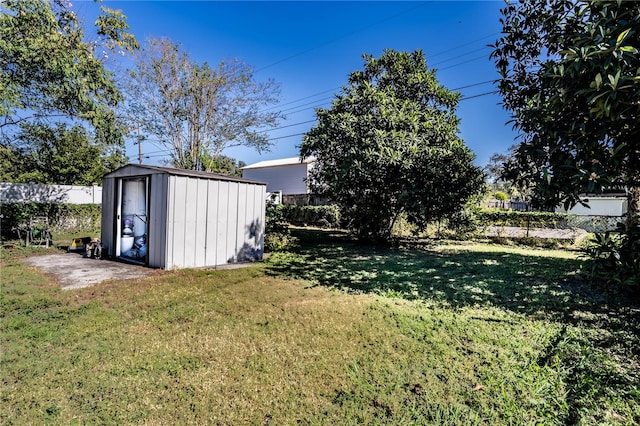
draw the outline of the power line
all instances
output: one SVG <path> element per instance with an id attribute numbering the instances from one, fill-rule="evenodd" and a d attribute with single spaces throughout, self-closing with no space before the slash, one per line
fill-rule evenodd
<path id="1" fill-rule="evenodd" d="M 490 37 L 494 37 L 503 33 L 499 32 L 496 32 L 479 38 L 463 44 L 461 45 L 455 46 L 454 48 L 443 50 L 435 54 L 431 55 L 429 55 L 429 58 L 433 58 L 449 52 L 452 50 L 467 46 L 475 43 L 479 41 L 481 41 Z"/>
<path id="2" fill-rule="evenodd" d="M 164 156 L 170 152 L 170 148 L 166 148 L 156 151 L 151 151 L 142 157 L 147 159 L 160 157 Z M 499 93 L 499 91 L 496 90 L 469 96 L 465 96 L 459 99 L 463 101 L 486 96 Z M 268 130 L 270 131 L 279 130 L 304 124 L 306 124 L 317 121 L 315 120 L 310 120 L 296 123 Z M 287 138 L 305 135 L 306 132 L 280 136 L 267 139 L 270 142 Z M 458 90 L 473 87 L 490 83 L 493 83 L 493 80 L 486 81 L 467 85 L 451 90 Z"/>
<path id="3" fill-rule="evenodd" d="M 254 71 L 256 73 L 302 55 L 319 48 L 333 43 L 337 41 L 370 28 L 385 22 L 396 18 L 397 17 L 415 10 L 426 5 L 427 4 L 423 2 L 411 8 L 398 13 L 366 26 L 323 43 L 321 43 L 310 48 L 287 57 L 265 66 L 258 69 Z"/>
<path id="4" fill-rule="evenodd" d="M 313 104 L 313 106 L 305 108 L 300 109 L 295 111 L 289 112 L 288 113 L 289 109 L 284 110 L 281 112 L 287 112 L 287 116 L 288 115 L 291 115 L 311 109 L 314 109 L 318 107 L 322 106 L 322 104 L 316 104 L 315 101 L 307 104 L 299 105 L 301 107 L 306 105 Z M 482 81 L 484 82 L 475 83 L 459 87 L 450 89 L 450 90 L 455 91 L 486 84 L 493 83 L 495 80 Z M 331 99 L 331 97 L 322 99 L 325 100 Z"/>
<path id="5" fill-rule="evenodd" d="M 436 53 L 432 55 L 428 55 L 428 60 L 438 56 L 455 51 L 456 50 L 473 44 L 491 37 L 494 37 L 501 34 L 499 31 L 495 33 L 489 34 L 473 40 Z M 329 92 L 338 90 L 342 87 L 335 87 L 337 88 L 330 89 L 287 102 L 283 104 L 279 104 L 268 108 L 262 111 L 268 111 L 283 106 L 292 104 Z M 484 47 L 463 53 L 452 58 L 446 59 L 442 61 L 434 63 L 431 67 L 436 67 L 441 64 L 481 51 L 487 48 L 489 46 L 484 46 Z M 455 67 L 471 61 L 467 61 L 461 63 L 455 64 L 445 68 L 439 69 L 438 71 Z M 481 56 L 472 60 L 477 60 L 486 56 Z"/>
<path id="6" fill-rule="evenodd" d="M 462 57 L 475 53 L 486 50 L 487 46 L 481 48 L 466 52 L 462 54 L 454 56 L 448 59 L 437 62 L 431 67 L 436 68 L 439 66 L 439 65 L 459 59 Z"/>
<path id="7" fill-rule="evenodd" d="M 470 96 L 463 97 L 459 100 L 461 101 L 476 98 L 499 93 L 499 91 L 495 90 L 496 91 L 492 91 L 479 94 Z"/>
<path id="8" fill-rule="evenodd" d="M 442 71 L 448 69 L 461 65 L 479 60 L 487 57 L 488 56 L 484 55 L 465 61 L 446 67 L 438 69 L 438 71 Z"/>
<path id="9" fill-rule="evenodd" d="M 334 88 L 323 91 L 315 94 L 309 95 L 299 99 L 280 104 L 264 109 L 262 112 L 268 111 L 274 109 L 304 100 L 330 92 L 340 89 L 340 87 L 336 88 Z"/>

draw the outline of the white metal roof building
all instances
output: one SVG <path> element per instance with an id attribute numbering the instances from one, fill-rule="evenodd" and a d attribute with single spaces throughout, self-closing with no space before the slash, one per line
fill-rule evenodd
<path id="1" fill-rule="evenodd" d="M 223 175 L 163 167 L 129 164 L 106 175 L 103 179 L 102 204 L 102 241 L 106 255 L 113 257 L 158 268 L 170 269 L 186 267 L 208 267 L 261 259 L 263 255 L 265 210 L 265 183 Z"/>
<path id="2" fill-rule="evenodd" d="M 267 184 L 266 192 L 277 192 L 281 191 L 283 195 L 288 195 L 309 194 L 307 182 L 309 172 L 316 158 L 312 157 L 302 160 L 298 157 L 292 157 L 280 159 L 263 161 L 246 166 L 241 169 L 243 178 L 261 181 Z"/>

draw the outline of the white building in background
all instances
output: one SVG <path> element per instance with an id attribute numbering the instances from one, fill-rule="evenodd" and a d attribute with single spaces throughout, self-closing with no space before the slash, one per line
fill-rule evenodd
<path id="1" fill-rule="evenodd" d="M 309 173 L 316 158 L 312 157 L 302 160 L 298 157 L 263 161 L 246 166 L 241 169 L 243 178 L 267 183 L 267 192 L 273 193 L 280 192 L 284 195 L 304 195 L 309 194 L 309 189 L 307 183 Z"/>
<path id="2" fill-rule="evenodd" d="M 620 217 L 627 213 L 627 198 L 622 195 L 617 195 L 613 196 L 587 196 L 589 208 L 578 204 L 567 211 L 563 206 L 559 206 L 556 208 L 556 212 L 561 213 L 568 213 L 580 216 L 597 216 Z"/>

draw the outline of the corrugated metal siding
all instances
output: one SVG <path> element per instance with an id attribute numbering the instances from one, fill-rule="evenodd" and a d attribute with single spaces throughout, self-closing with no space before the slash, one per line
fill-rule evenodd
<path id="1" fill-rule="evenodd" d="M 225 206 L 223 201 L 220 204 L 220 215 L 225 216 L 224 221 L 226 224 L 226 243 L 220 249 L 224 260 L 222 264 L 227 263 L 232 263 L 236 261 L 237 226 L 236 225 L 238 218 L 238 192 L 239 184 L 232 182 L 227 182 L 227 203 Z"/>
<path id="2" fill-rule="evenodd" d="M 237 215 L 238 219 L 236 225 L 236 236 L 234 257 L 234 261 L 244 261 L 244 254 L 249 247 L 245 246 L 247 230 L 248 225 L 246 221 L 247 205 L 247 186 L 244 185 L 238 188 L 238 206 Z"/>
<path id="3" fill-rule="evenodd" d="M 115 256 L 115 226 L 116 190 L 116 179 L 103 179 L 102 202 L 101 231 L 101 241 L 105 249 L 106 247 L 106 254 L 111 257 Z"/>
<path id="4" fill-rule="evenodd" d="M 262 258 L 264 237 L 264 221 L 265 187 L 256 185 L 248 185 L 244 195 L 245 201 L 238 204 L 244 207 L 238 210 L 241 214 L 240 221 L 238 225 L 238 261 L 248 261 Z M 242 191 L 240 195 L 242 198 Z"/>
<path id="5" fill-rule="evenodd" d="M 204 265 L 216 265 L 218 223 L 218 195 L 220 182 L 212 180 L 213 181 L 208 181 L 207 190 L 207 204 L 205 220 L 206 220 L 206 233 L 204 237 L 206 250 L 204 254 Z"/>
<path id="6" fill-rule="evenodd" d="M 196 192 L 194 238 L 195 243 L 194 266 L 206 265 L 207 250 L 211 249 L 207 246 L 208 222 L 207 220 L 208 208 L 208 186 L 213 182 L 205 179 L 195 179 L 197 186 Z"/>
<path id="7" fill-rule="evenodd" d="M 214 198 L 216 205 L 216 217 L 215 258 L 215 264 L 217 265 L 226 263 L 228 258 L 227 255 L 228 233 L 228 213 L 229 191 L 229 182 L 219 182 L 218 187 L 218 193 L 216 198 Z"/>
<path id="8" fill-rule="evenodd" d="M 151 176 L 149 200 L 149 211 L 147 231 L 148 233 L 148 262 L 150 267 L 164 268 L 167 249 L 166 243 L 167 223 L 167 205 L 168 175 L 164 174 L 156 174 Z"/>
<path id="9" fill-rule="evenodd" d="M 261 258 L 264 241 L 264 212 L 266 187 L 259 184 L 156 173 L 150 175 L 149 198 L 149 213 L 147 226 L 148 240 L 148 266 L 170 269 L 184 267 L 213 266 Z M 115 255 L 115 217 L 117 198 L 117 183 L 119 178 L 139 176 L 131 171 L 142 171 L 133 166 L 124 174 L 103 179 L 103 211 L 102 224 L 103 240 L 111 255 Z"/>

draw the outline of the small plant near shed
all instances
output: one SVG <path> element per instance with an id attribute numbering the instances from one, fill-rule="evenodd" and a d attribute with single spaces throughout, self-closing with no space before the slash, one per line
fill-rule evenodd
<path id="1" fill-rule="evenodd" d="M 283 205 L 268 204 L 266 207 L 265 242 L 265 252 L 274 252 L 286 250 L 288 248 L 293 244 L 295 240 L 291 235 L 288 222 L 286 221 L 284 213 Z"/>

